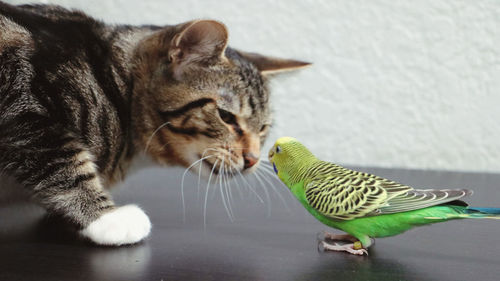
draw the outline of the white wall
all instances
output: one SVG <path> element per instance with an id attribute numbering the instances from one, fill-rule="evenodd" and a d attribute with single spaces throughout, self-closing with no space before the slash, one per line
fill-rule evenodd
<path id="1" fill-rule="evenodd" d="M 493 0 L 433 1 L 354 0 L 320 1 L 307 0 L 280 1 L 184 0 L 180 1 L 150 0 L 137 1 L 85 0 L 53 0 L 43 1 L 81 9 L 109 23 L 154 24 L 178 23 L 196 18 L 214 18 L 225 22 L 230 32 L 230 43 L 233 47 L 279 56 L 298 58 L 314 62 L 314 67 L 276 80 L 273 84 L 274 104 L 276 119 L 273 137 L 288 135 L 297 137 L 325 159 L 344 164 L 374 166 L 443 169 L 447 170 L 500 171 L 500 1 Z M 30 2 L 10 0 L 10 3 Z"/>

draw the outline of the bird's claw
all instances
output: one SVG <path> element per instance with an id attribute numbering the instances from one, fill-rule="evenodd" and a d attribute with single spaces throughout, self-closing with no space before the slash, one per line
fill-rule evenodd
<path id="1" fill-rule="evenodd" d="M 336 234 L 325 231 L 320 231 L 322 232 L 318 232 L 316 237 L 318 241 L 330 240 L 335 241 L 340 241 L 355 242 L 359 240 L 355 237 L 349 234 Z"/>
<path id="2" fill-rule="evenodd" d="M 323 250 L 338 251 L 342 251 L 347 252 L 351 254 L 363 256 L 363 255 L 367 255 L 368 257 L 368 252 L 367 250 L 363 248 L 359 249 L 355 249 L 353 243 L 349 244 L 339 245 L 338 243 L 330 244 L 322 240 L 319 244 L 321 245 Z"/>

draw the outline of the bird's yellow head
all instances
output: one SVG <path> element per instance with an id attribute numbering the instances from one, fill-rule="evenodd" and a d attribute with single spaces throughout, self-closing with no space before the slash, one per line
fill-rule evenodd
<path id="1" fill-rule="evenodd" d="M 295 183 L 305 171 L 310 163 L 318 160 L 304 145 L 294 138 L 290 137 L 280 137 L 269 151 L 269 160 L 275 172 L 282 181 L 289 187 Z"/>

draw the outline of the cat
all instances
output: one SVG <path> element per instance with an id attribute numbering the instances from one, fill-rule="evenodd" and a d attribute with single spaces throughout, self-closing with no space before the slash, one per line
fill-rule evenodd
<path id="1" fill-rule="evenodd" d="M 261 146 L 266 138 L 272 121 L 267 81 L 274 73 L 301 68 L 309 64 L 295 60 L 272 58 L 227 47 L 228 31 L 222 23 L 212 20 L 196 20 L 169 26 L 151 26 L 107 25 L 81 12 L 50 5 L 27 5 L 15 6 L 0 2 L 0 172 L 3 179 L 0 188 L 21 191 L 52 214 L 64 217 L 75 225 L 83 236 L 97 244 L 108 245 L 134 244 L 148 236 L 151 226 L 148 216 L 136 205 L 116 206 L 107 189 L 128 175 L 132 161 L 145 155 L 158 165 L 178 165 L 186 167 L 200 159 L 205 174 L 218 173 L 223 164 L 226 171 L 252 172 L 258 164 Z"/>

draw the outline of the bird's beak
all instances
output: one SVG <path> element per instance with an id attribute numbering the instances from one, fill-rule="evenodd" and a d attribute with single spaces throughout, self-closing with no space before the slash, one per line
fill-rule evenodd
<path id="1" fill-rule="evenodd" d="M 272 162 L 272 158 L 274 155 L 274 147 L 272 147 L 269 152 L 268 155 L 269 161 Z"/>
<path id="2" fill-rule="evenodd" d="M 273 161 L 273 157 L 275 153 L 274 154 L 275 148 L 275 146 L 273 146 L 270 150 L 268 154 L 268 156 L 269 160 L 273 167 L 273 171 L 274 170 L 277 175 L 278 173 L 278 171 L 276 165 Z"/>

